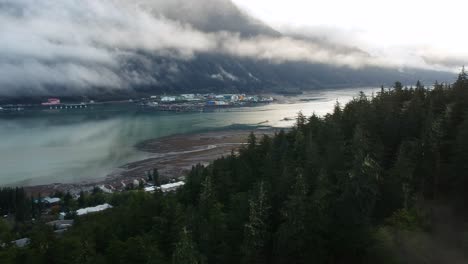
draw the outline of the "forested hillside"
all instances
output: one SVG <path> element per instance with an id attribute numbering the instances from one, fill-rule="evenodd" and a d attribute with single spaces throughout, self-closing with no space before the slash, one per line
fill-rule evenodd
<path id="1" fill-rule="evenodd" d="M 289 132 L 281 132 L 273 137 L 256 138 L 252 134 L 246 147 L 237 153 L 215 161 L 210 166 L 195 166 L 187 177 L 186 186 L 176 193 L 166 194 L 159 193 L 149 194 L 139 191 L 111 195 L 105 198 L 115 207 L 102 213 L 76 218 L 76 225 L 62 236 L 55 236 L 49 229 L 38 224 L 28 235 L 32 244 L 22 249 L 12 246 L 3 239 L 4 248 L 0 250 L 1 263 L 356 263 L 465 263 L 463 252 L 467 252 L 468 239 L 464 236 L 440 238 L 439 220 L 456 223 L 462 228 L 466 220 L 468 152 L 468 75 L 463 71 L 454 85 L 435 84 L 433 88 L 424 87 L 419 83 L 413 88 L 405 88 L 398 81 L 392 89 L 385 89 L 374 95 L 361 94 L 342 108 L 338 103 L 333 112 L 324 117 L 298 115 L 296 126 Z M 15 230 L 2 225 L 1 238 L 14 236 Z M 432 247 L 431 239 L 437 239 L 437 247 Z"/>

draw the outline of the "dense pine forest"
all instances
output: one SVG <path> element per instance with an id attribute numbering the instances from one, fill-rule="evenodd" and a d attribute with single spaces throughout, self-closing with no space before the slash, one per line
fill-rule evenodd
<path id="1" fill-rule="evenodd" d="M 372 95 L 359 94 L 355 99 L 343 106 L 337 103 L 333 112 L 323 117 L 298 115 L 296 126 L 287 132 L 279 132 L 273 137 L 256 138 L 252 133 L 246 146 L 237 153 L 218 159 L 208 166 L 195 166 L 187 176 L 185 186 L 177 192 L 166 194 L 159 192 L 153 194 L 137 191 L 99 196 L 115 207 L 104 212 L 75 218 L 75 226 L 59 237 L 39 221 L 23 235 L 31 238 L 31 244 L 21 249 L 8 242 L 18 237 L 18 225 L 27 218 L 23 211 L 19 212 L 16 226 L 0 221 L 0 263 L 11 263 L 227 263 L 466 263 L 468 248 L 468 215 L 465 205 L 468 199 L 468 75 L 463 70 L 454 84 L 435 84 L 425 88 L 419 81 L 415 87 L 404 87 L 398 82 L 391 88 Z"/>

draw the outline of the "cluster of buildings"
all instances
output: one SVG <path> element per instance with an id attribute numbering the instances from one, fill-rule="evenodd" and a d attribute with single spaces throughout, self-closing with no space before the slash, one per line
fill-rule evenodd
<path id="1" fill-rule="evenodd" d="M 45 224 L 53 228 L 55 234 L 60 235 L 74 225 L 74 219 L 66 219 L 67 214 L 65 212 L 61 211 L 62 199 L 57 197 L 43 197 L 45 198 L 35 199 L 33 203 L 42 203 L 44 207 L 43 214 L 50 220 Z M 153 193 L 158 190 L 164 193 L 174 192 L 185 185 L 184 181 L 174 179 L 169 183 L 158 186 L 148 182 L 136 180 L 133 182 L 134 186 L 141 186 L 140 183 L 144 184 L 143 190 L 148 193 Z M 83 216 L 89 214 L 100 212 L 113 208 L 113 206 L 107 203 L 105 203 L 100 205 L 83 208 L 70 212 L 77 216 Z M 27 247 L 31 242 L 31 238 L 22 238 L 17 240 L 11 241 L 11 243 L 17 247 Z M 113 191 L 103 186 L 99 186 L 100 189 L 107 193 L 112 193 Z M 74 196 L 75 200 L 80 196 Z M 5 244 L 4 244 L 0 246 L 4 248 Z"/>
<path id="2" fill-rule="evenodd" d="M 219 101 L 235 103 L 236 102 L 272 102 L 275 100 L 271 97 L 265 97 L 257 95 L 252 96 L 248 96 L 244 94 L 223 94 L 219 95 L 211 94 L 180 94 L 182 95 L 160 96 L 151 96 L 149 99 L 162 102 L 174 102 L 191 101 L 195 102 L 204 101 Z"/>
<path id="3" fill-rule="evenodd" d="M 66 214 L 64 212 L 60 212 L 57 220 L 50 221 L 45 224 L 53 228 L 55 234 L 59 235 L 68 230 L 74 224 L 74 220 L 70 219 L 65 219 Z M 75 212 L 77 216 L 83 216 L 92 213 L 100 212 L 109 209 L 113 207 L 105 202 L 105 204 L 79 209 Z M 40 200 L 49 208 L 60 205 L 61 199 L 56 197 L 45 197 Z M 11 243 L 18 247 L 24 247 L 30 244 L 31 240 L 30 238 L 23 238 L 16 240 L 12 241 Z M 35 202 L 39 202 L 37 199 Z"/>
<path id="4" fill-rule="evenodd" d="M 26 111 L 40 111 L 53 112 L 63 110 L 84 110 L 88 108 L 88 104 L 92 104 L 94 102 L 90 101 L 89 103 L 82 102 L 78 103 L 64 103 L 58 98 L 50 98 L 46 101 L 39 104 L 24 104 L 12 105 L 14 104 L 4 105 L 0 106 L 0 113 L 14 113 Z"/>
<path id="5" fill-rule="evenodd" d="M 143 98 L 136 100 L 131 99 L 122 101 L 96 103 L 92 100 L 78 103 L 65 103 L 59 98 L 49 98 L 40 104 L 26 105 L 4 105 L 0 106 L 0 113 L 10 113 L 27 110 L 32 111 L 56 112 L 67 111 L 84 110 L 88 109 L 90 110 L 105 107 L 120 107 L 124 106 L 128 108 L 129 105 L 137 106 L 141 106 L 155 110 L 166 111 L 201 111 L 215 107 L 225 107 L 250 106 L 260 104 L 270 103 L 274 101 L 274 97 L 269 97 L 257 95 L 235 94 L 181 94 L 177 95 L 155 95 L 148 98 Z"/>
<path id="6" fill-rule="evenodd" d="M 95 212 L 99 212 L 108 209 L 112 208 L 112 206 L 106 203 L 104 204 L 93 207 L 82 208 L 75 211 L 76 215 L 80 216 Z M 54 206 L 59 206 L 62 201 L 62 199 L 57 197 L 44 197 L 46 198 L 41 198 L 41 201 L 45 206 L 50 208 Z M 59 215 L 59 220 L 64 220 L 66 215 L 65 212 L 60 212 Z M 35 203 L 37 203 L 40 201 L 36 198 Z"/>
<path id="7" fill-rule="evenodd" d="M 159 96 L 152 96 L 148 99 L 141 99 L 145 101 L 147 106 L 157 106 L 161 104 L 189 103 L 207 106 L 221 106 L 238 105 L 242 105 L 250 103 L 270 103 L 274 101 L 274 98 L 270 97 L 265 97 L 257 95 L 249 96 L 245 94 L 179 94 L 181 95 Z"/>

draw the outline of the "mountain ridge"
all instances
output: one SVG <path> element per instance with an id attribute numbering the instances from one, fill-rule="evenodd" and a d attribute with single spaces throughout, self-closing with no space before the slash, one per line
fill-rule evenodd
<path id="1" fill-rule="evenodd" d="M 42 56 L 35 46 L 32 50 L 20 50 L 17 57 L 6 56 L 6 71 L 0 77 L 0 95 L 3 101 L 21 101 L 25 98 L 42 98 L 51 96 L 74 97 L 92 97 L 103 100 L 116 98 L 137 97 L 152 94 L 178 93 L 237 92 L 249 93 L 294 92 L 315 89 L 390 85 L 396 80 L 409 84 L 421 80 L 428 85 L 436 81 L 449 83 L 455 79 L 455 74 L 431 70 L 362 65 L 355 67 L 347 65 L 355 61 L 372 59 L 371 55 L 359 48 L 341 43 L 332 43 L 320 37 L 283 34 L 241 10 L 231 0 L 197 0 L 191 1 L 137 0 L 138 10 L 148 12 L 153 17 L 143 17 L 139 23 L 155 23 L 149 32 L 136 32 L 135 39 L 127 39 L 133 36 L 133 27 L 141 31 L 140 24 L 130 24 L 123 31 L 109 32 L 105 29 L 118 30 L 116 22 L 123 24 L 134 18 L 115 15 L 104 10 L 112 19 L 105 17 L 90 23 L 106 22 L 98 32 L 112 36 L 86 35 L 87 39 L 62 46 L 62 42 L 68 40 L 61 32 L 52 38 L 46 33 L 43 45 L 51 46 L 48 56 Z M 21 5 L 13 2 L 2 5 L 4 12 L 18 19 L 24 18 L 27 14 Z M 151 35 L 160 33 L 155 29 L 162 29 L 166 35 L 186 34 L 176 41 L 165 43 L 165 38 Z M 287 48 L 290 42 L 296 42 L 294 58 L 290 60 Z M 8 70 L 13 68 L 18 80 L 8 78 Z M 78 21 L 90 18 L 78 11 Z M 120 46 L 112 47 L 113 41 L 123 41 Z M 129 7 L 128 0 L 115 0 Z M 103 11 L 101 6 L 95 13 L 102 16 Z M 314 62 L 313 56 L 323 56 L 327 55 Z M 186 41 L 200 43 L 184 46 Z M 134 14 L 146 16 L 147 12 Z M 140 45 L 140 40 L 149 42 Z M 211 50 L 203 45 L 212 45 Z M 307 53 L 302 60 L 302 52 Z M 1 78 L 7 78 L 3 84 Z M 101 44 L 93 43 L 102 40 Z M 75 51 L 75 47 L 83 49 Z M 278 39 L 277 43 L 269 44 Z M 38 18 L 44 19 L 44 14 Z"/>

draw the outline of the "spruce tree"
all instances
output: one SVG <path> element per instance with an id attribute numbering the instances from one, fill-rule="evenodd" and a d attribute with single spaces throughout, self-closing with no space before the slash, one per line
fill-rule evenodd
<path id="1" fill-rule="evenodd" d="M 154 183 L 155 186 L 160 186 L 160 177 L 159 172 L 157 168 L 154 168 L 152 174 L 152 179 Z"/>
<path id="2" fill-rule="evenodd" d="M 185 227 L 181 233 L 181 237 L 179 241 L 176 245 L 172 258 L 172 264 L 197 264 L 201 263 L 200 259 L 200 255 L 196 248 L 196 247 L 189 232 L 187 230 Z"/>
<path id="3" fill-rule="evenodd" d="M 296 182 L 293 187 L 291 192 L 281 212 L 282 216 L 283 222 L 280 226 L 276 237 L 277 241 L 276 252 L 275 256 L 278 258 L 277 263 L 306 263 L 305 257 L 307 249 L 307 241 L 305 236 L 307 223 L 306 215 L 308 210 L 307 203 L 307 186 L 302 174 L 298 174 L 296 178 Z"/>
<path id="4" fill-rule="evenodd" d="M 244 240 L 242 249 L 243 251 L 243 259 L 242 263 L 254 263 L 260 264 L 266 262 L 266 245 L 268 241 L 268 219 L 270 207 L 268 200 L 264 182 L 262 180 L 258 185 L 257 189 L 253 197 L 249 201 L 249 217 L 248 221 L 245 225 L 244 234 Z"/>

